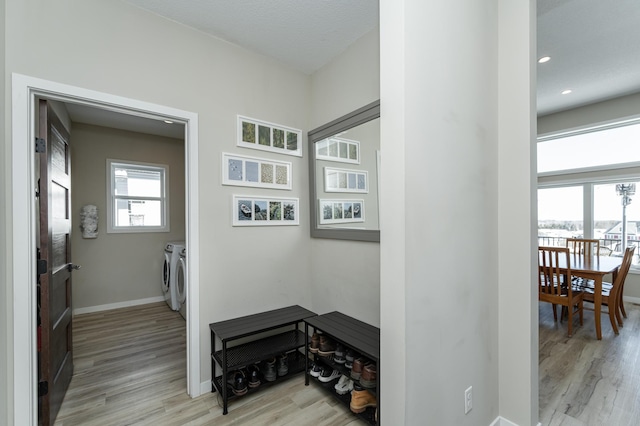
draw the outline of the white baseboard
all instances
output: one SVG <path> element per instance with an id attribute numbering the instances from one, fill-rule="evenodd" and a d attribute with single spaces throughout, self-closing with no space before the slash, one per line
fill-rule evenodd
<path id="1" fill-rule="evenodd" d="M 640 304 L 640 298 L 637 297 L 625 296 L 624 295 L 623 300 L 626 302 L 638 304 Z"/>
<path id="2" fill-rule="evenodd" d="M 202 395 L 207 393 L 211 393 L 212 387 L 211 389 L 212 384 L 210 380 L 208 380 L 203 382 L 202 382 L 200 386 L 200 394 Z"/>
<path id="3" fill-rule="evenodd" d="M 95 306 L 82 308 L 78 308 L 73 310 L 73 316 L 83 314 L 103 311 L 146 304 L 154 303 L 164 301 L 164 296 L 157 296 L 148 298 L 128 301 L 114 303 Z"/>
<path id="4" fill-rule="evenodd" d="M 500 416 L 498 416 L 491 424 L 490 426 L 518 426 L 518 425 Z M 542 424 L 538 422 L 537 426 L 542 426 Z"/>

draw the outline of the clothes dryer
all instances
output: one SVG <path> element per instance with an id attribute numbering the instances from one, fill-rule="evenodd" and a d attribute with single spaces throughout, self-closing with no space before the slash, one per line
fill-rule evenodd
<path id="1" fill-rule="evenodd" d="M 172 310 L 179 310 L 178 297 L 176 287 L 177 266 L 179 261 L 179 254 L 181 250 L 185 248 L 185 241 L 178 241 L 176 242 L 169 242 L 165 244 L 163 260 L 163 267 L 161 285 L 165 301 Z"/>
<path id="2" fill-rule="evenodd" d="M 186 321 L 187 313 L 187 305 L 186 301 L 187 295 L 187 272 L 186 251 L 186 247 L 180 251 L 178 264 L 177 266 L 176 281 L 176 286 L 179 308 L 179 312 Z"/>

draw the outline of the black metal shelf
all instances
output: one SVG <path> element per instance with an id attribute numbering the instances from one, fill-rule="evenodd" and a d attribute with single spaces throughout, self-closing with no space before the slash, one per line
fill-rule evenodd
<path id="1" fill-rule="evenodd" d="M 248 388 L 247 395 L 269 387 L 273 385 L 287 380 L 304 372 L 305 366 L 304 356 L 300 353 L 290 353 L 288 356 L 288 373 L 283 376 L 277 376 L 276 380 L 270 382 L 261 377 L 261 384 L 255 388 Z M 222 375 L 216 377 L 212 380 L 212 384 L 219 393 L 222 394 Z M 232 393 L 231 385 L 227 384 L 227 388 L 228 402 L 246 395 L 238 396 Z"/>
<path id="2" fill-rule="evenodd" d="M 330 382 L 321 382 L 318 378 L 312 377 L 312 381 L 323 388 L 329 393 L 336 399 L 348 407 L 350 407 L 351 396 L 350 391 L 343 395 L 341 395 L 336 392 L 334 387 L 338 379 L 334 380 Z M 360 413 L 354 413 L 352 410 L 351 413 L 371 425 L 376 425 L 375 414 L 376 408 L 369 407 L 371 408 L 366 408 L 364 412 Z"/>
<path id="3" fill-rule="evenodd" d="M 292 330 L 276 335 L 267 337 L 229 348 L 226 351 L 226 357 L 227 367 L 229 370 L 236 369 L 276 356 L 294 349 L 303 347 L 305 344 L 305 334 L 299 330 Z M 219 365 L 223 366 L 223 351 L 219 350 L 211 355 Z"/>

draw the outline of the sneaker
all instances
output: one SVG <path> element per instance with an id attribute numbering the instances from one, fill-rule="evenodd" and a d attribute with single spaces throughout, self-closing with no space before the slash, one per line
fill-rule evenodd
<path id="1" fill-rule="evenodd" d="M 345 367 L 350 368 L 352 367 L 354 359 L 355 359 L 356 355 L 356 354 L 353 350 L 349 349 L 350 350 L 347 350 L 345 357 L 346 360 Z"/>
<path id="2" fill-rule="evenodd" d="M 336 370 L 335 370 L 330 367 L 323 367 L 323 368 L 319 377 L 319 381 L 326 383 L 334 380 L 341 376 L 341 373 Z"/>
<path id="3" fill-rule="evenodd" d="M 278 357 L 278 361 L 277 374 L 279 376 L 283 376 L 287 374 L 288 372 L 288 357 L 286 353 L 284 353 Z"/>
<path id="4" fill-rule="evenodd" d="M 355 380 L 359 380 L 361 376 L 362 372 L 363 369 L 366 362 L 366 359 L 362 357 L 358 357 L 360 358 L 356 358 L 353 362 L 353 365 L 351 371 L 351 378 Z"/>
<path id="5" fill-rule="evenodd" d="M 309 351 L 312 353 L 317 353 L 319 348 L 319 334 L 316 332 L 314 332 L 311 338 L 311 342 L 309 346 Z"/>
<path id="6" fill-rule="evenodd" d="M 352 412 L 357 413 L 361 413 L 365 411 L 368 407 L 377 407 L 377 402 L 376 397 L 367 390 L 362 388 L 358 386 L 354 386 L 354 388 L 351 394 L 350 408 Z"/>
<path id="7" fill-rule="evenodd" d="M 329 338 L 324 336 L 325 335 L 320 335 L 318 354 L 319 355 L 324 357 L 328 357 L 334 354 L 336 349 L 336 345 L 334 341 Z"/>
<path id="8" fill-rule="evenodd" d="M 337 344 L 336 347 L 334 355 L 333 361 L 339 364 L 344 364 L 346 361 L 345 354 L 345 350 L 342 344 Z"/>
<path id="9" fill-rule="evenodd" d="M 361 375 L 360 381 L 360 385 L 365 388 L 376 388 L 376 377 L 377 379 L 376 365 L 372 363 L 366 365 L 363 369 Z"/>
<path id="10" fill-rule="evenodd" d="M 260 371 L 258 366 L 254 364 L 247 367 L 248 383 L 249 388 L 254 388 L 258 387 L 261 383 L 260 378 Z"/>
<path id="11" fill-rule="evenodd" d="M 343 395 L 353 390 L 354 382 L 348 377 L 344 375 L 343 374 L 340 378 L 340 379 L 336 385 L 334 387 L 335 391 L 340 395 Z"/>
<path id="12" fill-rule="evenodd" d="M 232 391 L 234 395 L 239 396 L 246 394 L 248 392 L 247 381 L 245 373 L 241 370 L 237 370 L 232 374 L 231 379 L 231 383 Z"/>
<path id="13" fill-rule="evenodd" d="M 309 374 L 314 377 L 318 378 L 320 376 L 322 369 L 318 364 L 314 363 L 311 368 Z"/>
<path id="14" fill-rule="evenodd" d="M 265 362 L 262 372 L 265 380 L 269 382 L 275 381 L 276 379 L 276 358 L 272 358 L 266 361 Z"/>

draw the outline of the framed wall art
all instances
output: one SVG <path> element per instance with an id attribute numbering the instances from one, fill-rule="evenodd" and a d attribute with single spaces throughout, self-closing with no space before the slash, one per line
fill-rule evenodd
<path id="1" fill-rule="evenodd" d="M 242 147 L 302 157 L 302 132 L 301 130 L 288 127 L 238 115 L 237 118 L 237 145 Z"/>
<path id="2" fill-rule="evenodd" d="M 264 197 L 244 195 L 233 195 L 232 205 L 233 207 L 233 226 L 260 226 L 299 225 L 299 198 Z"/>
<path id="3" fill-rule="evenodd" d="M 319 199 L 319 222 L 321 225 L 326 224 L 351 223 L 360 222 L 364 222 L 365 218 L 364 205 L 364 200 L 360 199 L 356 200 L 337 200 Z"/>
<path id="4" fill-rule="evenodd" d="M 315 143 L 317 160 L 323 160 L 355 164 L 360 164 L 360 141 L 353 140 L 337 137 L 331 137 Z"/>
<path id="5" fill-rule="evenodd" d="M 325 192 L 365 193 L 369 193 L 368 184 L 368 172 L 360 170 L 334 168 L 328 167 L 324 167 L 324 186 Z"/>
<path id="6" fill-rule="evenodd" d="M 232 154 L 222 152 L 222 185 L 243 186 L 264 188 L 292 190 L 292 164 L 289 162 Z"/>

